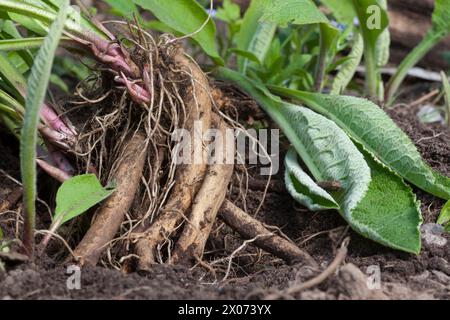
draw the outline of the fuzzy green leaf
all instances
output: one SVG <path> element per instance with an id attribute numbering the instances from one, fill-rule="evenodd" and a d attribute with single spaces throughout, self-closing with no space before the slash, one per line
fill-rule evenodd
<path id="1" fill-rule="evenodd" d="M 321 4 L 322 3 L 332 11 L 334 17 L 340 22 L 346 24 L 353 24 L 354 18 L 356 17 L 356 13 L 352 5 L 352 1 L 350 0 L 320 0 Z"/>
<path id="2" fill-rule="evenodd" d="M 37 55 L 28 80 L 27 92 L 25 104 L 26 110 L 21 134 L 20 149 L 21 171 L 22 180 L 24 188 L 24 202 L 30 229 L 26 232 L 33 232 L 35 216 L 36 182 L 36 155 L 37 131 L 40 109 L 44 101 L 51 73 L 52 66 L 54 58 L 63 30 L 69 4 L 68 0 L 61 8 L 54 23 L 51 25 L 49 33 L 44 42 Z"/>
<path id="3" fill-rule="evenodd" d="M 365 99 L 347 96 L 327 95 L 303 92 L 279 87 L 270 87 L 278 94 L 303 102 L 316 111 L 326 116 L 337 124 L 353 139 L 364 146 L 372 155 L 394 171 L 413 184 L 427 192 L 446 200 L 450 199 L 450 179 L 436 172 L 425 163 L 414 144 L 409 138 L 393 121 L 383 110 L 373 103 Z"/>
<path id="4" fill-rule="evenodd" d="M 432 25 L 433 33 L 439 33 L 446 34 L 450 33 L 450 0 L 435 0 L 435 8 L 432 17 Z"/>
<path id="5" fill-rule="evenodd" d="M 276 23 L 282 26 L 286 26 L 290 23 L 299 25 L 323 23 L 329 23 L 328 19 L 324 15 L 311 0 L 262 0 L 260 6 L 264 6 L 264 13 L 261 20 L 265 22 L 269 22 Z"/>
<path id="6" fill-rule="evenodd" d="M 316 183 L 301 167 L 298 163 L 296 149 L 291 148 L 287 154 L 285 160 L 285 181 L 287 190 L 296 201 L 313 211 L 327 210 L 332 209 L 338 209 L 339 205 L 335 201 L 329 193 L 316 184 Z"/>
<path id="7" fill-rule="evenodd" d="M 82 214 L 95 205 L 99 203 L 111 195 L 115 190 L 108 188 L 103 188 L 94 174 L 86 174 L 84 175 L 76 176 L 64 182 L 58 190 L 56 197 L 56 205 L 55 214 L 53 218 L 53 224 L 57 224 L 59 226 L 76 217 Z"/>
<path id="8" fill-rule="evenodd" d="M 385 28 L 378 38 L 376 45 L 375 54 L 376 56 L 377 66 L 381 68 L 382 67 L 386 65 L 389 61 L 390 51 L 390 46 L 391 40 L 390 33 L 388 28 Z M 387 11 L 388 10 L 387 5 L 387 0 L 378 0 L 379 5 L 382 9 Z"/>
<path id="9" fill-rule="evenodd" d="M 213 20 L 210 18 L 206 25 L 200 30 L 203 25 L 208 19 L 208 15 L 204 9 L 194 0 L 185 0 L 181 1 L 177 0 L 133 0 L 133 2 L 145 9 L 150 11 L 161 21 L 173 29 L 186 35 L 198 32 L 192 37 L 203 49 L 208 55 L 216 61 L 216 63 L 223 64 L 222 58 L 220 56 L 215 43 L 216 28 Z"/>
<path id="10" fill-rule="evenodd" d="M 348 57 L 349 59 L 342 64 L 338 72 L 333 81 L 331 92 L 333 94 L 342 94 L 347 87 L 350 82 L 353 78 L 358 67 L 362 59 L 364 49 L 364 45 L 362 37 L 359 32 L 354 35 L 354 38 L 352 45 L 352 49 Z"/>
<path id="11" fill-rule="evenodd" d="M 250 52 L 256 56 L 261 63 L 263 63 L 269 49 L 276 30 L 277 24 L 270 22 L 261 22 L 260 19 L 264 13 L 264 9 L 258 1 L 252 0 L 250 6 L 245 13 L 240 30 L 236 37 L 237 47 L 238 49 Z M 238 68 L 241 73 L 246 73 L 247 68 L 250 63 L 249 59 L 246 59 L 242 57 L 238 57 Z"/>
<path id="12" fill-rule="evenodd" d="M 390 247 L 409 252 L 418 253 L 420 249 L 420 236 L 418 230 L 421 220 L 418 205 L 410 188 L 404 184 L 401 178 L 369 157 L 365 157 L 352 142 L 348 136 L 333 122 L 307 108 L 285 103 L 269 93 L 263 85 L 253 81 L 235 72 L 222 68 L 215 72 L 219 78 L 232 81 L 254 98 L 279 126 L 292 144 L 311 174 L 315 181 L 338 181 L 341 185 L 341 190 L 329 193 L 339 206 L 339 211 L 354 230 L 371 239 Z M 314 184 L 310 179 L 306 179 L 303 172 L 293 176 L 300 183 L 299 188 L 287 185 L 294 197 L 303 203 L 319 209 L 329 206 L 331 202 L 324 203 L 323 200 L 328 199 Z M 308 192 L 304 192 L 308 185 L 313 186 Z M 387 194 L 393 199 L 386 199 Z M 291 173 L 294 166 L 290 166 Z"/>

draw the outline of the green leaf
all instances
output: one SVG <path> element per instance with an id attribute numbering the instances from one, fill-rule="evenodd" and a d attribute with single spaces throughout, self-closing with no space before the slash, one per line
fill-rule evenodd
<path id="1" fill-rule="evenodd" d="M 40 0 L 25 1 L 9 0 L 0 0 L 0 12 L 7 12 L 10 17 L 13 16 L 15 21 L 39 35 L 43 35 L 47 33 L 47 28 L 56 18 L 57 14 L 57 10 L 54 8 L 58 8 L 65 0 L 48 0 L 54 4 L 53 9 Z M 105 39 L 108 38 L 102 31 L 86 18 L 81 16 L 73 7 L 67 8 L 68 13 L 68 17 L 65 22 L 65 30 L 77 34 L 84 33 L 88 31 L 93 32 Z"/>
<path id="2" fill-rule="evenodd" d="M 375 53 L 376 57 L 377 65 L 380 68 L 384 66 L 389 62 L 390 50 L 390 46 L 391 40 L 390 33 L 388 28 L 385 28 L 378 38 L 376 45 Z M 378 2 L 382 9 L 387 11 L 387 0 L 378 0 Z"/>
<path id="3" fill-rule="evenodd" d="M 432 17 L 432 33 L 440 33 L 444 36 L 450 32 L 450 0 L 435 0 L 435 8 Z"/>
<path id="4" fill-rule="evenodd" d="M 367 75 L 366 76 L 366 89 L 368 94 L 373 97 L 377 97 L 381 100 L 384 98 L 380 96 L 382 86 L 381 75 L 377 64 L 379 60 L 385 57 L 377 57 L 377 47 L 378 41 L 389 23 L 387 11 L 379 4 L 378 0 L 353 0 L 353 6 L 358 16 L 360 27 L 364 41 L 364 57 Z"/>
<path id="5" fill-rule="evenodd" d="M 420 226 L 422 223 L 420 208 L 420 204 L 417 200 L 411 188 L 405 184 L 402 178 L 385 166 L 376 160 L 362 148 L 360 148 L 361 152 L 365 155 L 365 159 L 371 170 L 371 175 L 372 179 L 365 197 L 359 202 L 357 207 L 352 212 L 350 217 L 353 221 L 353 228 L 361 234 L 386 246 L 416 254 L 420 253 L 421 245 Z"/>
<path id="6" fill-rule="evenodd" d="M 285 181 L 287 190 L 296 201 L 313 211 L 327 210 L 332 209 L 339 209 L 339 205 L 335 201 L 331 195 L 326 191 L 316 184 L 316 182 L 303 171 L 297 160 L 297 153 L 292 147 L 287 154 L 285 160 Z"/>
<path id="7" fill-rule="evenodd" d="M 353 24 L 354 18 L 356 17 L 356 13 L 352 5 L 352 4 L 351 0 L 320 0 L 321 4 L 322 3 L 332 11 L 334 17 L 340 22 L 346 24 Z"/>
<path id="8" fill-rule="evenodd" d="M 362 59 L 364 49 L 364 45 L 362 37 L 359 33 L 355 33 L 352 45 L 352 49 L 348 57 L 349 59 L 342 64 L 339 71 L 335 77 L 333 81 L 331 92 L 333 94 L 342 94 L 345 90 L 350 82 L 353 78 L 357 69 Z"/>
<path id="9" fill-rule="evenodd" d="M 22 74 L 17 69 L 4 54 L 0 52 L 0 74 L 2 81 L 6 82 L 10 88 L 14 91 L 16 98 L 25 94 L 26 84 L 26 80 Z"/>
<path id="10" fill-rule="evenodd" d="M 105 0 L 105 2 L 109 4 L 114 10 L 116 12 L 125 17 L 129 19 L 133 18 L 134 13 L 135 15 L 139 17 L 139 12 L 136 6 L 132 1 L 128 0 Z"/>
<path id="11" fill-rule="evenodd" d="M 417 149 L 410 139 L 393 121 L 385 112 L 376 105 L 368 100 L 349 96 L 326 95 L 299 91 L 278 87 L 270 87 L 276 93 L 303 102 L 312 109 L 326 116 L 337 124 L 353 139 L 364 146 L 372 155 L 394 171 L 413 184 L 427 192 L 444 199 L 450 199 L 450 178 L 443 176 L 436 172 L 425 163 Z"/>
<path id="12" fill-rule="evenodd" d="M 240 19 L 241 15 L 240 10 L 241 10 L 239 5 L 235 3 L 231 0 L 224 0 L 222 5 L 223 6 L 217 9 L 216 18 L 228 23 L 232 23 Z"/>
<path id="13" fill-rule="evenodd" d="M 234 53 L 240 57 L 243 57 L 247 59 L 260 65 L 262 64 L 262 63 L 256 55 L 252 52 L 235 48 L 230 48 L 232 49 L 228 49 L 229 52 Z"/>
<path id="14" fill-rule="evenodd" d="M 14 51 L 33 48 L 37 48 L 41 46 L 43 42 L 44 38 L 42 37 L 35 37 L 35 38 L 13 39 L 4 40 L 0 40 L 0 51 Z"/>
<path id="15" fill-rule="evenodd" d="M 218 52 L 215 41 L 216 29 L 214 22 L 211 18 L 201 30 L 200 29 L 208 19 L 208 15 L 204 9 L 194 0 L 185 0 L 181 1 L 177 0 L 133 0 L 133 2 L 145 9 L 150 11 L 161 21 L 177 31 L 187 35 L 197 32 L 192 37 L 216 63 L 223 65 L 223 61 Z"/>
<path id="16" fill-rule="evenodd" d="M 56 207 L 53 219 L 53 225 L 58 227 L 70 220 L 82 214 L 95 205 L 99 203 L 111 195 L 115 190 L 108 188 L 103 188 L 94 174 L 86 174 L 84 175 L 76 176 L 64 182 L 58 190 L 56 197 Z"/>
<path id="17" fill-rule="evenodd" d="M 284 102 L 269 93 L 262 83 L 255 82 L 238 73 L 221 68 L 216 73 L 219 78 L 232 81 L 253 97 L 278 125 L 291 143 L 316 181 L 338 181 L 341 185 L 341 189 L 330 194 L 339 207 L 339 211 L 354 230 L 363 235 L 387 246 L 408 252 L 418 253 L 420 249 L 420 240 L 419 227 L 421 220 L 417 202 L 410 188 L 406 186 L 401 178 L 374 161 L 370 156 L 365 157 L 344 132 L 333 122 L 309 109 Z M 313 208 L 321 209 L 334 205 L 325 194 L 315 186 L 312 179 L 307 179 L 301 171 L 297 171 L 291 186 L 287 185 L 293 196 Z M 288 164 L 290 173 L 300 166 L 292 166 Z M 292 161 L 291 157 L 286 161 Z"/>
<path id="18" fill-rule="evenodd" d="M 263 63 L 270 47 L 277 27 L 277 23 L 267 22 L 261 22 L 260 19 L 264 13 L 264 9 L 258 1 L 253 0 L 250 5 L 245 14 L 243 20 L 240 30 L 236 37 L 237 47 L 240 50 L 251 52 L 262 63 Z M 238 68 L 240 72 L 245 74 L 249 65 L 249 60 L 238 56 Z"/>
<path id="19" fill-rule="evenodd" d="M 270 22 L 275 23 L 281 26 L 286 26 L 290 23 L 298 25 L 325 23 L 329 23 L 328 19 L 324 15 L 311 0 L 263 0 L 261 6 L 264 6 L 264 13 L 261 20 L 265 22 Z"/>
<path id="20" fill-rule="evenodd" d="M 35 218 L 36 180 L 36 153 L 37 131 L 40 109 L 44 101 L 51 73 L 51 69 L 58 44 L 62 34 L 69 4 L 67 0 L 65 4 L 61 8 L 55 21 L 51 26 L 48 34 L 44 42 L 37 55 L 28 80 L 27 93 L 25 103 L 26 109 L 21 136 L 20 151 L 21 173 L 24 190 L 24 202 L 29 229 L 25 231 L 30 239 L 33 237 Z"/>

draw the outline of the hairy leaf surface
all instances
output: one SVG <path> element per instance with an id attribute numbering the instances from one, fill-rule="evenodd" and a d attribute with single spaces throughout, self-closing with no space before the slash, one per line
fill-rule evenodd
<path id="1" fill-rule="evenodd" d="M 352 45 L 352 49 L 348 57 L 349 59 L 344 62 L 341 66 L 338 72 L 333 81 L 331 92 L 333 94 L 342 94 L 347 87 L 350 82 L 353 78 L 358 67 L 362 59 L 363 54 L 364 50 L 364 46 L 363 39 L 359 32 L 354 34 L 354 39 Z"/>
<path id="2" fill-rule="evenodd" d="M 393 121 L 386 113 L 373 103 L 365 99 L 347 96 L 327 95 L 303 92 L 279 87 L 272 87 L 276 93 L 301 101 L 314 110 L 326 116 L 340 126 L 351 138 L 360 143 L 372 154 L 387 166 L 416 186 L 438 197 L 445 199 L 450 199 L 450 179 L 436 172 L 425 163 L 414 144 L 409 138 Z"/>
<path id="3" fill-rule="evenodd" d="M 339 205 L 338 211 L 356 231 L 371 239 L 390 247 L 416 253 L 420 250 L 420 238 L 418 230 L 421 220 L 417 204 L 411 190 L 398 175 L 376 162 L 369 156 L 364 155 L 345 133 L 332 121 L 306 108 L 284 102 L 269 93 L 265 86 L 227 69 L 221 68 L 215 73 L 219 78 L 232 81 L 254 98 L 280 127 L 295 149 L 314 179 L 306 177 L 306 173 L 297 165 L 292 165 L 293 159 L 287 157 L 288 177 L 287 185 L 294 198 L 313 209 L 323 209 L 334 205 L 329 196 Z M 323 188 L 318 187 L 314 180 L 319 182 L 328 181 L 336 181 L 341 184 L 341 188 L 326 195 Z M 393 199 L 386 199 L 387 194 Z"/>

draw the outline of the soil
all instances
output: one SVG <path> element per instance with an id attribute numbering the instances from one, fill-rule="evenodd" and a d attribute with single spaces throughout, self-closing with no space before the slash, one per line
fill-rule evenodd
<path id="1" fill-rule="evenodd" d="M 262 298 L 275 291 L 287 288 L 298 282 L 303 282 L 318 273 L 299 264 L 288 266 L 280 260 L 249 245 L 239 252 L 230 263 L 229 258 L 236 249 L 242 245 L 243 240 L 218 221 L 210 238 L 205 259 L 210 267 L 200 266 L 190 269 L 181 266 L 157 265 L 149 272 L 125 274 L 120 271 L 99 267 L 83 269 L 81 273 L 81 290 L 67 290 L 68 275 L 66 266 L 58 260 L 42 255 L 32 264 L 6 264 L 6 272 L 0 272 L 0 299 L 233 299 Z M 386 248 L 362 237 L 350 230 L 343 219 L 335 212 L 312 213 L 297 205 L 282 188 L 273 188 L 269 192 L 263 205 L 257 214 L 258 219 L 271 226 L 275 226 L 315 258 L 325 268 L 335 257 L 337 248 L 344 237 L 350 236 L 350 243 L 345 263 L 356 265 L 368 278 L 377 267 L 381 272 L 381 290 L 351 290 L 358 283 L 346 280 L 342 272 L 333 275 L 318 286 L 293 296 L 297 299 L 368 299 L 376 297 L 384 297 L 392 299 L 450 299 L 450 235 L 437 236 L 440 241 L 423 240 L 423 251 L 417 256 Z M 418 109 L 399 106 L 387 112 L 415 143 L 426 161 L 434 168 L 450 177 L 450 131 L 439 124 L 427 125 L 421 124 L 416 117 Z M 0 131 L 0 167 L 16 179 L 19 175 L 17 146 L 12 137 Z M 444 201 L 415 189 L 420 200 L 425 223 L 435 222 Z M 15 233 L 15 214 L 0 212 L 0 225 L 5 234 L 5 238 L 13 238 Z M 259 187 L 247 192 L 245 203 L 247 212 L 254 214 L 264 194 Z M 0 199 L 18 187 L 0 172 Z M 282 171 L 273 179 L 281 185 Z M 236 204 L 243 207 L 243 201 L 236 198 Z M 230 272 L 226 272 L 230 264 Z"/>

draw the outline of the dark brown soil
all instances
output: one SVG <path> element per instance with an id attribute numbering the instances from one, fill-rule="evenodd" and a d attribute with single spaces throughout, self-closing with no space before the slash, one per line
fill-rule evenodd
<path id="1" fill-rule="evenodd" d="M 0 273 L 0 299 L 196 299 L 232 299 L 261 298 L 274 290 L 281 290 L 293 285 L 294 281 L 305 281 L 316 274 L 312 271 L 299 265 L 287 266 L 281 261 L 249 245 L 235 256 L 228 276 L 224 279 L 229 260 L 224 258 L 229 257 L 244 241 L 223 225 L 218 222 L 208 244 L 209 252 L 205 258 L 216 270 L 215 274 L 205 268 L 198 266 L 192 270 L 178 266 L 155 266 L 150 273 L 125 275 L 119 271 L 99 267 L 81 270 L 81 290 L 67 290 L 66 266 L 41 256 L 34 265 L 21 265 L 8 268 L 6 273 Z M 296 205 L 287 193 L 279 190 L 270 191 L 257 217 L 269 225 L 277 226 L 300 246 L 310 253 L 325 268 L 333 259 L 339 244 L 345 236 L 350 236 L 349 252 L 344 262 L 354 264 L 365 274 L 369 267 L 378 267 L 381 272 L 381 286 L 383 294 L 392 299 L 450 299 L 450 236 L 443 236 L 448 242 L 444 245 L 433 244 L 424 240 L 422 253 L 418 257 L 386 248 L 362 237 L 348 229 L 344 220 L 335 212 L 312 213 Z M 387 112 L 414 141 L 425 159 L 432 167 L 446 175 L 450 175 L 450 132 L 440 125 L 423 125 L 416 120 L 416 108 L 398 107 Z M 299 299 L 333 299 L 372 298 L 371 293 L 355 296 L 349 288 L 354 284 L 346 282 L 339 273 L 316 287 L 293 297 Z M 14 144 L 4 140 L 4 134 L 0 132 L 0 168 L 18 178 L 18 160 L 9 154 L 17 155 Z M 422 202 L 422 210 L 425 223 L 434 223 L 444 202 L 417 190 L 418 197 Z M 251 213 L 255 211 L 263 195 L 262 191 L 250 190 L 245 199 L 247 211 Z M 0 189 L 15 187 L 0 174 Z M 0 224 L 11 237 L 11 226 L 3 223 L 5 217 L 0 214 Z M 274 178 L 281 182 L 282 174 Z M 242 201 L 237 200 L 237 205 L 243 205 Z"/>

